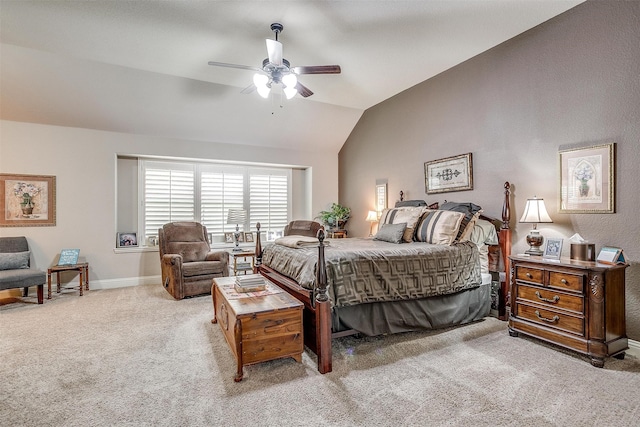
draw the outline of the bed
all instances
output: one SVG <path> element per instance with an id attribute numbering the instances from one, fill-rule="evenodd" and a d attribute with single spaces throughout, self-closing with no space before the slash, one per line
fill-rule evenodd
<path id="1" fill-rule="evenodd" d="M 429 206 L 423 201 L 401 201 L 396 207 L 383 211 L 378 232 L 374 238 L 326 239 L 321 225 L 312 221 L 294 221 L 286 227 L 283 238 L 262 247 L 259 226 L 256 241 L 256 270 L 304 303 L 303 319 L 305 344 L 318 355 L 318 369 L 322 374 L 332 370 L 331 338 L 356 333 L 376 335 L 456 326 L 482 319 L 489 314 L 492 282 L 500 281 L 498 314 L 502 319 L 506 315 L 508 259 L 510 253 L 509 204 L 510 184 L 505 184 L 501 221 L 483 215 L 480 207 L 469 203 L 445 203 L 439 206 Z"/>

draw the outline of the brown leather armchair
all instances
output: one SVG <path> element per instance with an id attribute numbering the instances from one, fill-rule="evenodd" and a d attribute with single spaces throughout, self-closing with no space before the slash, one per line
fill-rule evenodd
<path id="1" fill-rule="evenodd" d="M 223 250 L 212 251 L 208 242 L 206 227 L 196 222 L 175 222 L 166 224 L 158 230 L 159 244 L 159 251 L 161 263 L 163 287 L 176 299 L 182 299 L 186 297 L 211 293 L 212 281 L 215 277 L 229 276 L 229 253 Z"/>

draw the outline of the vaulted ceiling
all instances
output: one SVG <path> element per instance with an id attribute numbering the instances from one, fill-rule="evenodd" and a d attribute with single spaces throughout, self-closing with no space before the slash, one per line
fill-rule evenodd
<path id="1" fill-rule="evenodd" d="M 366 109 L 535 26 L 582 2 L 559 0 L 325 1 L 138 1 L 0 0 L 0 115 L 2 119 L 185 139 L 306 150 L 328 150 L 337 153 Z M 312 97 L 286 100 L 274 91 L 266 101 L 255 93 L 241 93 L 252 82 L 252 71 L 208 66 L 208 60 L 259 67 L 266 55 L 265 39 L 274 37 L 269 25 L 277 21 L 285 26 L 279 38 L 284 47 L 284 56 L 294 65 L 341 65 L 341 75 L 302 75 L 298 79 L 315 93 Z"/>

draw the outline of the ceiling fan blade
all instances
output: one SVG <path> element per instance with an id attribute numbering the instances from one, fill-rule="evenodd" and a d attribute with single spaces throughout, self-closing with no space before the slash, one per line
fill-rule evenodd
<path id="1" fill-rule="evenodd" d="M 269 62 L 277 66 L 281 66 L 283 57 L 283 49 L 282 44 L 278 41 L 270 39 L 266 39 L 266 43 L 268 54 Z"/>
<path id="2" fill-rule="evenodd" d="M 292 68 L 292 71 L 296 74 L 300 75 L 301 74 L 337 74 L 341 73 L 341 67 L 338 65 L 323 65 L 321 66 L 297 66 Z"/>
<path id="3" fill-rule="evenodd" d="M 210 61 L 209 60 L 208 65 L 215 66 L 231 68 L 242 69 L 260 72 L 263 72 L 263 70 L 259 68 L 251 66 L 233 64 L 218 62 Z"/>
<path id="4" fill-rule="evenodd" d="M 255 85 L 255 84 L 252 83 L 241 91 L 240 93 L 245 94 L 249 94 L 254 92 L 257 88 Z"/>
<path id="5" fill-rule="evenodd" d="M 310 96 L 313 95 L 313 92 L 305 86 L 298 82 L 295 87 L 300 95 L 305 98 Z"/>

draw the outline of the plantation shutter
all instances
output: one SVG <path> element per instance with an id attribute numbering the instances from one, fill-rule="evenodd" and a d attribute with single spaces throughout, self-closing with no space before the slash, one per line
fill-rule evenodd
<path id="1" fill-rule="evenodd" d="M 236 224 L 227 224 L 227 217 L 229 209 L 243 209 L 244 199 L 244 173 L 241 171 L 209 171 L 206 166 L 201 173 L 201 223 L 207 227 L 208 232 L 217 235 L 221 235 L 225 232 L 235 231 Z M 244 231 L 244 224 L 239 224 L 239 229 Z"/>
<path id="2" fill-rule="evenodd" d="M 289 190 L 290 172 L 284 171 L 265 172 L 257 172 L 250 175 L 249 195 L 250 203 L 250 218 L 251 230 L 254 231 L 258 222 L 261 224 L 261 230 L 267 238 L 267 240 L 271 240 L 282 232 L 289 221 L 289 204 L 290 206 Z"/>
<path id="3" fill-rule="evenodd" d="M 195 169 L 194 165 L 165 162 L 143 161 L 144 193 L 143 203 L 145 236 L 156 236 L 158 228 L 169 222 L 182 221 L 191 221 L 195 220 L 194 214 L 195 210 L 195 202 L 194 183 Z"/>

